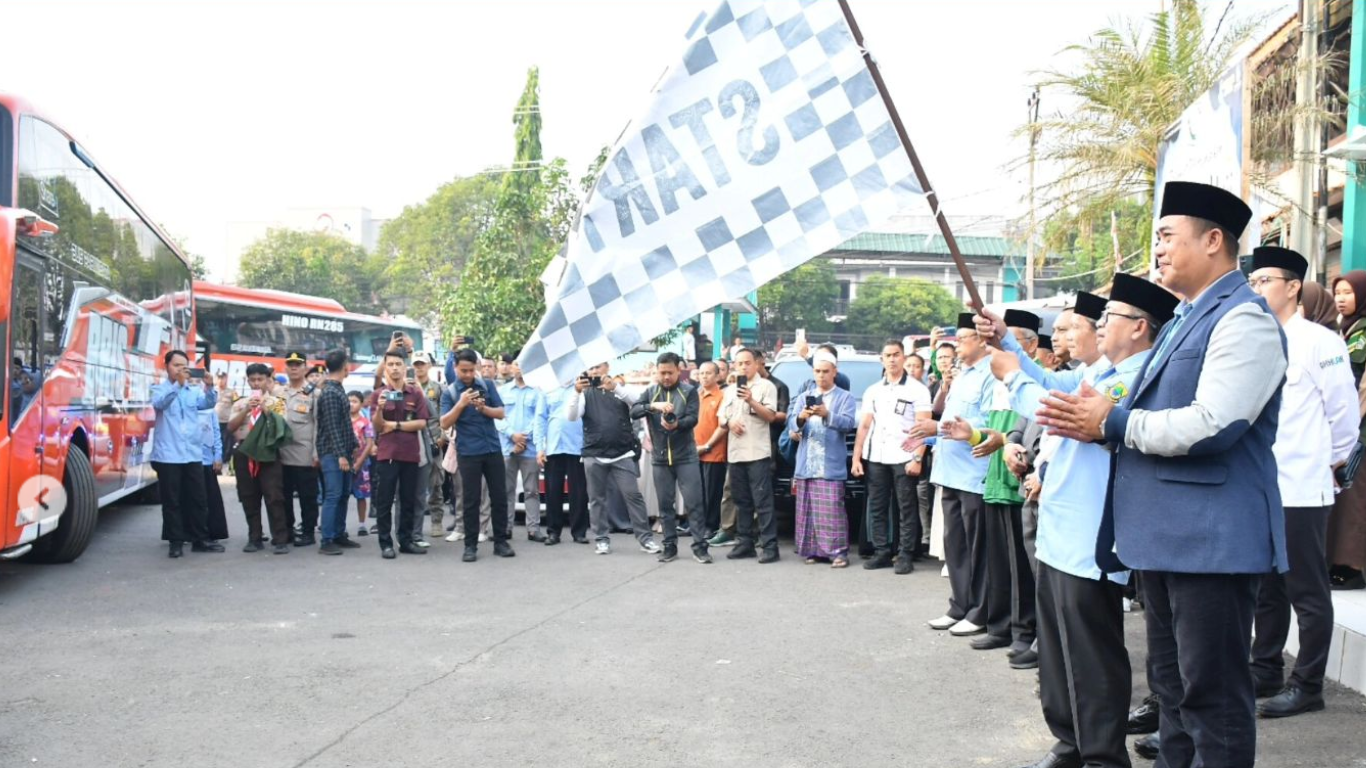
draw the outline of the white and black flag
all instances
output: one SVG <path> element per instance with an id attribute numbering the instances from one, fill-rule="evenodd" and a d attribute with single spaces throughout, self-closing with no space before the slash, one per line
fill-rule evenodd
<path id="1" fill-rule="evenodd" d="M 568 382 L 591 365 L 610 361 L 719 303 L 737 298 L 885 220 L 919 199 L 923 192 L 885 102 L 837 0 L 727 0 L 692 26 L 683 59 L 662 79 L 646 110 L 616 144 L 567 244 L 557 285 L 547 285 L 547 312 L 519 358 L 526 380 L 547 389 Z"/>

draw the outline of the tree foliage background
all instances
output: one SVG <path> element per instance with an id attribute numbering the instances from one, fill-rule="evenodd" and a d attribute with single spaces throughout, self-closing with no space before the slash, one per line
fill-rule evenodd
<path id="1" fill-rule="evenodd" d="M 788 333 L 803 328 L 813 331 L 828 331 L 832 325 L 827 318 L 831 314 L 839 295 L 839 285 L 834 268 L 827 259 L 817 258 L 781 275 L 758 289 L 758 303 L 762 314 L 761 321 L 766 332 Z"/>
<path id="2" fill-rule="evenodd" d="M 963 304 L 941 286 L 922 279 L 873 276 L 863 282 L 849 308 L 846 326 L 865 334 L 898 339 L 907 334 L 928 334 L 934 326 L 953 325 L 959 312 L 965 311 Z"/>
<path id="3" fill-rule="evenodd" d="M 239 282 L 246 287 L 282 290 L 334 299 L 353 312 L 376 314 L 383 309 L 375 300 L 373 291 L 377 264 L 360 246 L 334 234 L 283 229 L 272 229 L 260 240 L 251 245 L 242 256 L 239 271 Z"/>

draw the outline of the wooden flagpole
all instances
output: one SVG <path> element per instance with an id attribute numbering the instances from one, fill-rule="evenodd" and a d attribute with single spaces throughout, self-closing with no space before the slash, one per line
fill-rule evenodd
<path id="1" fill-rule="evenodd" d="M 979 310 L 984 307 L 972 277 L 945 216 L 938 203 L 938 199 L 914 150 L 899 114 L 891 98 L 876 62 L 864 46 L 863 38 L 847 1 L 839 0 L 841 8 L 852 33 L 855 42 L 863 52 L 869 70 L 886 106 L 899 138 L 909 157 L 918 181 L 926 196 L 937 223 L 971 300 L 971 306 Z"/>

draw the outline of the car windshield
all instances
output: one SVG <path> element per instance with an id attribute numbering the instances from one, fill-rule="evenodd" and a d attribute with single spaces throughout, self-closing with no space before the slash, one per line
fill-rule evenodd
<path id="1" fill-rule="evenodd" d="M 850 378 L 851 392 L 857 400 L 861 400 L 862 394 L 882 376 L 882 367 L 880 362 L 869 360 L 853 360 L 841 362 L 838 367 L 839 372 L 843 373 Z M 796 394 L 806 382 L 813 380 L 813 373 L 810 365 L 803 360 L 789 359 L 775 364 L 772 369 L 772 373 L 789 387 L 790 392 Z"/>

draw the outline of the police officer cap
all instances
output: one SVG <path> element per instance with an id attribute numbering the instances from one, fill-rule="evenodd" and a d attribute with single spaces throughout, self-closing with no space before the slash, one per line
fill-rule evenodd
<path id="1" fill-rule="evenodd" d="M 1308 267 L 1307 260 L 1296 251 L 1282 247 L 1272 246 L 1262 246 L 1254 249 L 1252 256 L 1251 271 L 1256 271 L 1263 268 L 1275 268 L 1284 270 L 1293 274 L 1302 281 L 1306 275 Z"/>
<path id="2" fill-rule="evenodd" d="M 302 363 L 306 363 L 307 359 L 303 352 L 299 351 L 291 351 L 286 354 L 285 361 L 287 363 L 292 363 L 297 362 Z"/>
<path id="3" fill-rule="evenodd" d="M 1240 237 L 1251 218 L 1253 212 L 1240 198 L 1224 189 L 1210 185 L 1192 182 L 1172 181 L 1165 184 L 1159 218 L 1174 215 L 1196 217 L 1210 221 Z"/>
<path id="4" fill-rule="evenodd" d="M 1109 301 L 1121 302 L 1148 313 L 1160 324 L 1164 324 L 1172 318 L 1179 299 L 1173 294 L 1161 287 L 1144 279 L 1123 273 L 1115 273 Z"/>
<path id="5" fill-rule="evenodd" d="M 1094 294 L 1080 290 L 1076 295 L 1075 304 L 1073 308 L 1074 313 L 1098 322 L 1105 309 L 1106 299 Z"/>
<path id="6" fill-rule="evenodd" d="M 1040 334 L 1038 337 L 1038 348 L 1053 351 L 1052 337 L 1049 335 Z"/>
<path id="7" fill-rule="evenodd" d="M 976 330 L 975 317 L 975 313 L 961 313 L 958 315 L 957 326 L 958 329 Z"/>
<path id="8" fill-rule="evenodd" d="M 1040 329 L 1040 318 L 1034 314 L 1026 311 L 1011 309 L 1007 309 L 1003 318 L 1007 327 L 1024 329 L 1033 332 L 1037 334 Z"/>
<path id="9" fill-rule="evenodd" d="M 309 373 L 312 374 L 316 373 L 319 374 L 326 374 L 326 367 L 322 364 L 318 364 L 309 369 Z"/>

